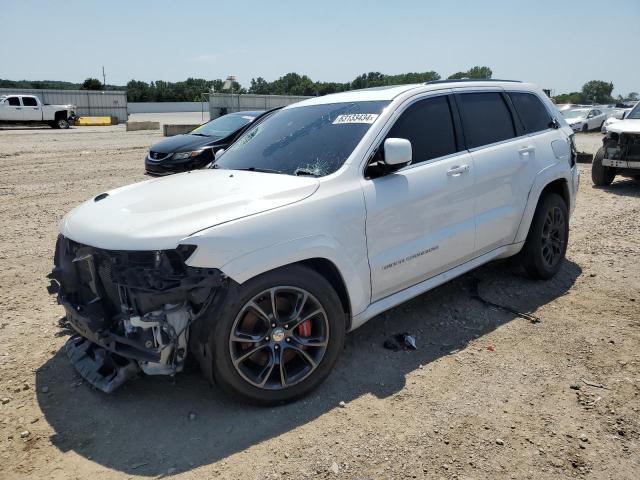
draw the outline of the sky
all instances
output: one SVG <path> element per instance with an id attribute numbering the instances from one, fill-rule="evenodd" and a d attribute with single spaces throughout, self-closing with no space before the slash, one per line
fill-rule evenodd
<path id="1" fill-rule="evenodd" d="M 41 1 L 29 0 L 0 0 L 0 79 L 62 80 L 80 83 L 87 77 L 101 78 L 104 65 L 108 84 L 125 85 L 130 79 L 180 81 L 190 77 L 212 79 L 234 74 L 245 87 L 258 75 L 270 81 L 290 72 L 309 75 L 313 80 L 347 82 L 364 72 L 377 71 L 389 74 L 434 70 L 444 77 L 480 64 L 491 67 L 494 78 L 526 80 L 553 90 L 554 94 L 578 91 L 586 81 L 595 79 L 614 82 L 614 95 L 640 91 L 640 0 L 616 0 L 614 9 L 601 0 L 447 0 L 443 1 L 393 0 L 240 1 L 90 0 Z"/>

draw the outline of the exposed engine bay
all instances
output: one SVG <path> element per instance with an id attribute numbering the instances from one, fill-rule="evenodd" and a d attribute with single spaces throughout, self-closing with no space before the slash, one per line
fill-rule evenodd
<path id="1" fill-rule="evenodd" d="M 109 393 L 140 371 L 150 375 L 172 375 L 183 370 L 189 347 L 189 328 L 207 309 L 227 279 L 218 269 L 195 268 L 185 265 L 185 260 L 196 250 L 194 246 L 181 245 L 175 250 L 141 251 L 117 251 L 100 249 L 80 244 L 60 235 L 56 244 L 55 267 L 49 276 L 51 283 L 48 289 L 51 294 L 57 293 L 57 302 L 65 308 L 67 321 L 77 334 L 69 339 L 65 347 L 66 353 L 80 374 L 96 388 Z"/>
<path id="2" fill-rule="evenodd" d="M 603 141 L 605 152 L 603 165 L 624 169 L 635 169 L 640 168 L 640 133 L 621 133 L 609 132 Z"/>

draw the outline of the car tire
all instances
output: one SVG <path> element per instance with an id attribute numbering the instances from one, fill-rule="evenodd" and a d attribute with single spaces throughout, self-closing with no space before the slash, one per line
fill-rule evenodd
<path id="1" fill-rule="evenodd" d="M 539 201 L 524 245 L 519 255 L 519 262 L 530 278 L 546 280 L 554 276 L 560 268 L 565 257 L 569 233 L 569 224 L 568 209 L 564 200 L 560 195 L 553 193 L 546 193 Z"/>
<path id="2" fill-rule="evenodd" d="M 589 129 L 588 130 L 588 125 L 586 122 L 583 126 L 581 131 L 584 133 L 588 133 Z"/>
<path id="3" fill-rule="evenodd" d="M 70 125 L 67 119 L 63 119 L 62 118 L 55 120 L 56 127 L 54 128 L 63 129 L 67 129 L 71 126 Z"/>
<path id="4" fill-rule="evenodd" d="M 597 186 L 607 186 L 611 184 L 615 178 L 616 172 L 614 168 L 602 165 L 602 160 L 604 159 L 605 149 L 603 145 L 597 152 L 592 162 L 592 169 L 591 173 L 593 184 Z"/>
<path id="5" fill-rule="evenodd" d="M 265 273 L 240 285 L 231 284 L 225 298 L 211 318 L 213 327 L 207 343 L 213 363 L 202 370 L 211 371 L 213 379 L 223 390 L 247 402 L 260 405 L 274 405 L 290 402 L 307 394 L 323 382 L 332 370 L 343 347 L 346 330 L 346 316 L 336 291 L 324 277 L 315 271 L 300 265 L 292 265 Z M 303 332 L 304 316 L 311 316 Z M 273 303 L 278 314 L 273 315 Z"/>

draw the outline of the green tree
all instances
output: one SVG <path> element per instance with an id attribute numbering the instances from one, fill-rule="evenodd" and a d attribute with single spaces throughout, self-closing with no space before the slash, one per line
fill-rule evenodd
<path id="1" fill-rule="evenodd" d="M 631 92 L 627 95 L 626 100 L 627 101 L 632 102 L 636 102 L 640 100 L 640 94 L 637 92 Z"/>
<path id="2" fill-rule="evenodd" d="M 492 71 L 490 67 L 484 66 L 475 66 L 464 72 L 457 72 L 449 76 L 448 79 L 461 79 L 465 78 L 474 79 L 488 79 L 492 78 Z"/>
<path id="3" fill-rule="evenodd" d="M 590 103 L 608 103 L 614 100 L 611 95 L 614 87 L 613 83 L 597 80 L 593 80 L 584 84 L 582 88 L 582 93 L 585 100 Z"/>
<path id="4" fill-rule="evenodd" d="M 561 94 L 554 97 L 553 98 L 556 104 L 563 104 L 567 103 L 574 104 L 580 104 L 585 103 L 584 97 L 582 92 L 574 92 L 566 94 Z"/>
<path id="5" fill-rule="evenodd" d="M 262 77 L 257 77 L 256 79 L 252 78 L 250 87 L 249 88 L 249 93 L 256 94 L 269 94 L 269 83 Z"/>
<path id="6" fill-rule="evenodd" d="M 93 78 L 89 78 L 85 79 L 81 87 L 81 89 L 88 90 L 102 90 L 103 86 L 101 82 L 97 79 Z"/>

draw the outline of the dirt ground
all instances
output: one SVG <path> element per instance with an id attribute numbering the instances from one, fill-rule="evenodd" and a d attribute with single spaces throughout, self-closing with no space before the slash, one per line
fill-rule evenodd
<path id="1" fill-rule="evenodd" d="M 142 160 L 149 145 L 160 138 L 157 132 L 128 132 L 121 126 L 61 130 L 13 129 L 0 131 L 0 478 L 102 479 L 174 476 L 187 479 L 372 479 L 431 478 L 460 479 L 498 478 L 529 479 L 587 478 L 640 479 L 640 183 L 618 178 L 610 188 L 592 188 L 589 165 L 580 165 L 582 181 L 572 226 L 568 257 L 557 277 L 547 282 L 529 281 L 511 270 L 509 262 L 496 262 L 466 275 L 375 318 L 349 336 L 336 370 L 318 390 L 302 401 L 275 409 L 248 407 L 232 401 L 196 373 L 135 379 L 111 396 L 94 390 L 81 380 L 60 349 L 66 338 L 59 326 L 63 311 L 46 292 L 46 274 L 50 272 L 58 220 L 79 202 L 108 189 L 143 179 Z M 382 348 L 387 337 L 404 331 L 415 333 L 418 350 L 393 352 Z M 541 318 L 539 324 L 491 307 L 476 298 L 476 289 L 483 298 Z M 597 148 L 600 134 L 578 135 L 583 150 Z"/>

